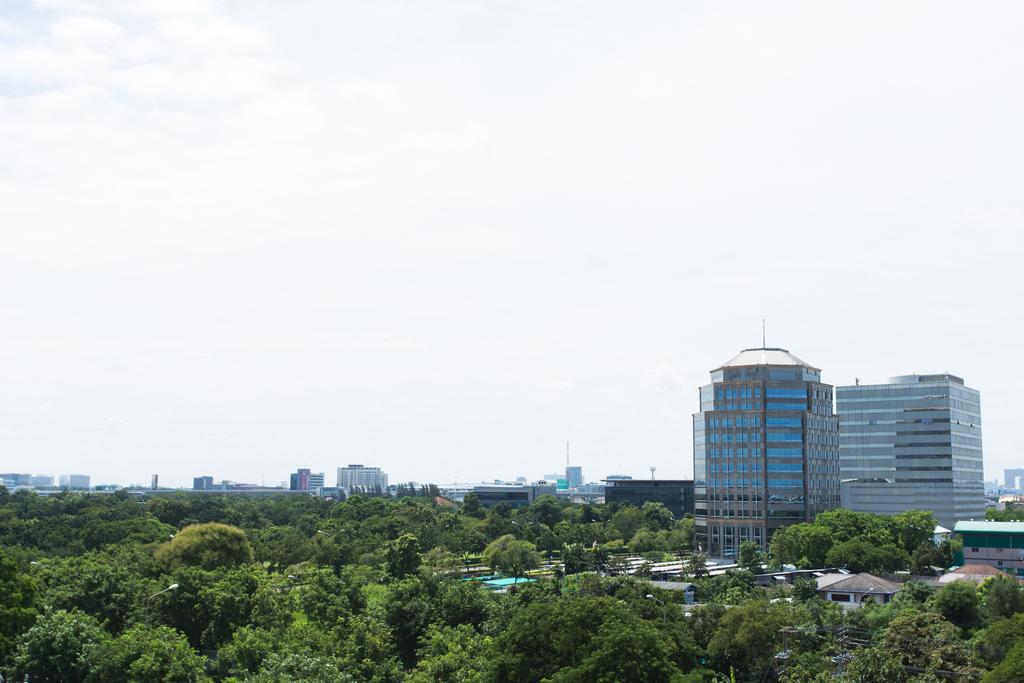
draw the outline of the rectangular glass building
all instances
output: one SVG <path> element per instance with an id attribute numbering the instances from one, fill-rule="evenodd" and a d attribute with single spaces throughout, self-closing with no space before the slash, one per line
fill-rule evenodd
<path id="1" fill-rule="evenodd" d="M 677 520 L 694 513 L 694 482 L 690 480 L 660 480 L 629 479 L 625 480 L 609 480 L 605 489 L 605 502 L 609 504 L 627 504 L 641 507 L 647 502 L 661 502 Z"/>
<path id="2" fill-rule="evenodd" d="M 693 415 L 696 537 L 703 550 L 712 556 L 733 556 L 742 540 L 752 540 L 766 548 L 775 529 L 791 524 L 811 521 L 819 512 L 839 506 L 838 419 L 833 415 L 832 386 L 821 383 L 821 372 L 782 348 L 747 349 L 711 373 L 711 383 L 700 388 L 700 412 Z"/>
<path id="3" fill-rule="evenodd" d="M 963 379 L 949 374 L 895 376 L 885 384 L 837 387 L 837 411 L 840 421 L 840 457 L 842 480 L 841 495 L 843 508 L 892 515 L 912 508 L 934 512 L 939 524 L 951 529 L 958 521 L 984 518 L 985 511 L 980 404 L 980 392 L 965 386 Z"/>

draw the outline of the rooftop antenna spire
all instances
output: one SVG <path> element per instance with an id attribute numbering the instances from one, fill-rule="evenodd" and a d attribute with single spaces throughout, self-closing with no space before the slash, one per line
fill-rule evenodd
<path id="1" fill-rule="evenodd" d="M 766 319 L 762 317 L 762 350 L 766 349 Z"/>
<path id="2" fill-rule="evenodd" d="M 567 439 L 566 446 L 566 464 L 568 468 L 570 465 L 569 441 Z"/>
<path id="3" fill-rule="evenodd" d="M 653 480 L 655 479 L 655 475 L 656 467 L 653 466 L 649 468 L 651 473 L 651 479 Z"/>

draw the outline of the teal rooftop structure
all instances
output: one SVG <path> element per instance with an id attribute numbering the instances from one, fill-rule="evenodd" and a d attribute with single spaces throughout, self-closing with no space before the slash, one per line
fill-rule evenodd
<path id="1" fill-rule="evenodd" d="M 991 566 L 1018 577 L 1024 577 L 1024 522 L 968 521 L 958 521 L 954 527 L 954 532 L 960 536 L 963 542 L 963 549 L 954 560 L 957 564 L 982 564 Z"/>

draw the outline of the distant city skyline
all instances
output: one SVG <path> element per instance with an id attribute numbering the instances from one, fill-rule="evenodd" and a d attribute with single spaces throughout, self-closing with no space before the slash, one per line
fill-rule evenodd
<path id="1" fill-rule="evenodd" d="M 1024 158 L 1024 89 L 1009 87 L 1024 69 L 1023 4 L 913 3 L 606 3 L 328 2 L 132 2 L 11 0 L 0 7 L 0 397 L 0 449 L 5 463 L 47 473 L 88 472 L 94 481 L 189 486 L 196 475 L 278 485 L 300 466 L 331 475 L 348 462 L 375 463 L 398 481 L 476 481 L 564 471 L 565 442 L 590 480 L 616 473 L 677 479 L 692 477 L 691 416 L 708 373 L 729 351 L 760 345 L 764 317 L 768 342 L 814 360 L 828 384 L 878 383 L 895 374 L 957 372 L 984 396 L 986 481 L 1023 466 L 1024 434 L 1016 425 L 1024 368 L 1014 363 L 1024 331 L 1018 274 L 1024 251 L 1024 188 L 1016 159 Z"/>

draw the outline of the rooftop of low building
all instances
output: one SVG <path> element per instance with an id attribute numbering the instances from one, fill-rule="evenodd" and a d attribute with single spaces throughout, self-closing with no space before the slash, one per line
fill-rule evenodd
<path id="1" fill-rule="evenodd" d="M 1004 522 L 984 520 L 978 521 L 957 521 L 954 527 L 954 532 L 959 533 L 967 532 L 982 533 L 1024 533 L 1024 522 Z"/>

